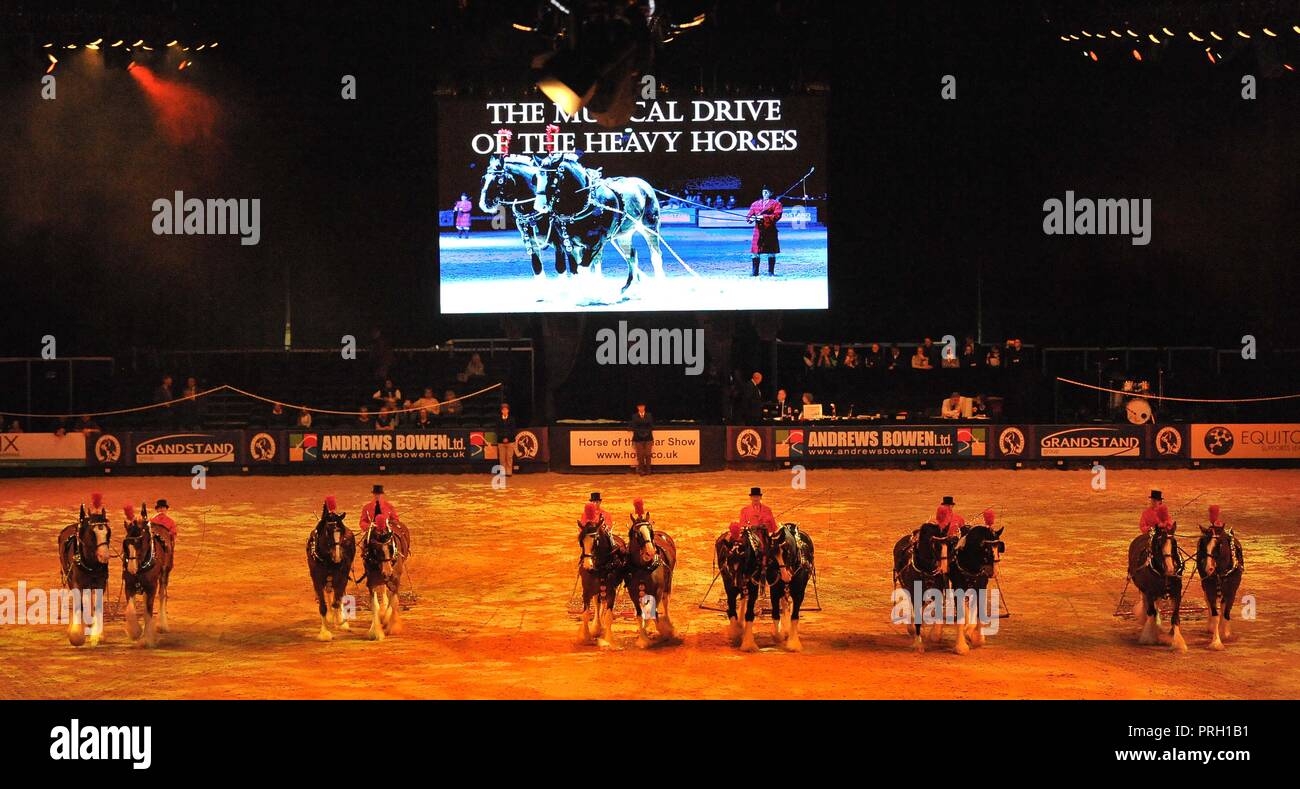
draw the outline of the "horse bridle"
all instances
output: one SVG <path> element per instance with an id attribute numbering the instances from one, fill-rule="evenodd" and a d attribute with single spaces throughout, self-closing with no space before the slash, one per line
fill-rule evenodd
<path id="1" fill-rule="evenodd" d="M 156 552 L 153 546 L 155 535 L 149 522 L 143 522 L 140 527 L 140 531 L 137 536 L 131 537 L 128 528 L 128 535 L 123 541 L 127 543 L 134 543 L 143 550 L 143 542 L 148 544 L 148 560 L 143 560 L 139 557 L 133 557 L 126 555 L 122 555 L 124 566 L 132 557 L 141 562 L 135 573 L 137 575 L 149 569 L 154 563 L 156 556 Z"/>
<path id="2" fill-rule="evenodd" d="M 633 530 L 638 546 L 638 554 L 643 546 L 649 545 L 654 551 L 654 557 L 652 561 L 644 565 L 639 565 L 639 569 L 649 571 L 653 571 L 659 567 L 662 562 L 662 558 L 659 554 L 658 546 L 654 542 L 654 529 L 651 520 L 633 520 Z M 642 540 L 641 535 L 641 529 L 642 525 L 646 527 L 650 535 L 647 540 Z"/>
<path id="3" fill-rule="evenodd" d="M 312 534 L 312 552 L 318 562 L 330 565 L 336 564 L 327 551 L 323 556 L 321 552 L 322 544 L 321 538 L 322 528 L 327 533 L 337 530 L 338 536 L 334 543 L 341 549 L 345 527 L 341 520 L 326 520 L 321 522 Z"/>
<path id="4" fill-rule="evenodd" d="M 579 564 L 585 559 L 592 559 L 592 574 L 600 581 L 603 589 L 608 578 L 617 573 L 620 568 L 617 546 L 614 542 L 612 532 L 602 517 L 600 521 L 594 524 L 584 524 L 579 536 L 580 545 L 583 548 Z M 589 531 L 591 533 L 593 550 L 599 543 L 602 537 L 608 537 L 610 541 L 610 555 L 605 563 L 598 563 L 594 553 L 586 553 L 585 540 Z"/>
<path id="5" fill-rule="evenodd" d="M 749 526 L 742 530 L 740 541 L 732 542 L 728 550 L 728 558 L 737 555 L 743 550 L 747 550 L 757 556 L 756 566 L 754 572 L 748 576 L 738 577 L 733 576 L 731 580 L 739 586 L 741 595 L 746 595 L 748 583 L 736 583 L 743 581 L 759 586 L 764 582 L 766 571 L 766 561 L 765 553 L 762 549 L 761 539 L 754 535 Z M 759 542 L 756 550 L 755 540 Z"/>
<path id="6" fill-rule="evenodd" d="M 792 581 L 794 575 L 808 567 L 808 562 L 802 551 L 802 545 L 797 531 L 783 527 L 779 533 L 783 534 L 781 544 L 773 543 L 776 547 L 776 554 L 778 573 L 778 579 L 780 570 L 788 570 L 791 574 Z M 795 553 L 798 559 L 798 565 L 792 568 L 785 564 L 784 552 L 780 546 L 787 540 L 792 540 Z"/>
<path id="7" fill-rule="evenodd" d="M 999 537 L 992 540 L 985 539 L 981 540 L 982 557 L 985 561 L 981 565 L 978 572 L 972 572 L 962 566 L 960 560 L 961 553 L 958 549 L 952 552 L 951 561 L 961 574 L 976 578 L 991 578 L 994 574 L 993 567 L 1000 562 L 1000 558 L 991 557 L 989 548 L 1002 542 Z"/>
<path id="8" fill-rule="evenodd" d="M 75 563 L 84 570 L 91 573 L 99 572 L 100 570 L 87 564 L 85 558 L 85 553 L 82 549 L 81 529 L 86 525 L 91 525 L 94 533 L 94 524 L 103 523 L 105 530 L 105 541 L 96 543 L 93 550 L 97 551 L 100 546 L 111 550 L 111 540 L 112 530 L 106 519 L 102 521 L 86 519 L 79 524 L 73 538 L 73 558 Z M 101 565 L 105 572 L 108 566 L 107 561 Z"/>
<path id="9" fill-rule="evenodd" d="M 932 544 L 936 542 L 947 543 L 948 538 L 943 536 L 927 538 L 920 534 L 918 534 L 917 540 L 909 546 L 909 566 L 916 572 L 924 576 L 934 578 L 945 574 L 941 567 L 942 557 L 936 555 L 934 558 L 935 569 L 931 571 L 922 570 L 916 563 L 916 548 L 921 539 L 929 539 Z M 951 560 L 951 556 L 947 557 Z"/>

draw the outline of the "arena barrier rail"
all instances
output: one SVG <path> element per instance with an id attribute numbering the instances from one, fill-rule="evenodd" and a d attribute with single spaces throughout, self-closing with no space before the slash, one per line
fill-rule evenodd
<path id="1" fill-rule="evenodd" d="M 671 424 L 654 429 L 654 465 L 662 471 L 713 471 L 730 467 L 771 468 L 796 465 L 834 467 L 941 465 L 945 467 L 981 464 L 1080 465 L 1098 463 L 1199 465 L 1293 465 L 1300 461 L 1300 423 L 1200 423 L 1161 425 L 1093 424 L 858 424 L 797 422 L 774 425 L 738 426 Z M 470 426 L 394 432 L 291 428 L 282 429 L 107 431 L 99 433 L 0 433 L 0 471 L 10 475 L 76 470 L 107 473 L 119 470 L 140 473 L 183 466 L 288 473 L 351 469 L 384 471 L 389 469 L 490 472 L 498 461 L 495 428 Z M 524 471 L 598 472 L 631 468 L 636 464 L 630 429 L 614 422 L 523 427 L 516 432 L 515 462 Z"/>

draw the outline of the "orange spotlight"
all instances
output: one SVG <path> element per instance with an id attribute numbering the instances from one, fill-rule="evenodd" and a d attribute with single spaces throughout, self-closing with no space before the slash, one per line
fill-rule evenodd
<path id="1" fill-rule="evenodd" d="M 51 54 L 47 53 L 47 56 L 50 62 L 50 63 L 45 72 L 47 75 L 53 72 L 58 62 L 58 60 Z"/>
<path id="2" fill-rule="evenodd" d="M 1134 59 L 1140 62 L 1142 59 L 1141 53 L 1135 48 L 1132 52 Z"/>

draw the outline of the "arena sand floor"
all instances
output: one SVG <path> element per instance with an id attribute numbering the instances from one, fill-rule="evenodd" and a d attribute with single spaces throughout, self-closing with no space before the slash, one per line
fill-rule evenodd
<path id="1" fill-rule="evenodd" d="M 352 526 L 374 477 L 209 477 L 207 490 L 192 491 L 188 477 L 0 479 L 0 587 L 57 585 L 55 535 L 92 489 L 103 490 L 109 503 L 169 498 L 181 531 L 170 604 L 171 631 L 152 652 L 129 645 L 121 621 L 110 622 L 101 646 L 73 648 L 59 625 L 0 625 L 0 698 L 828 698 L 1294 698 L 1300 695 L 1300 587 L 1295 584 L 1300 535 L 1291 517 L 1300 505 L 1300 470 L 1111 470 L 1106 491 L 1092 491 L 1088 471 L 810 471 L 807 492 L 792 491 L 785 471 L 585 476 L 546 473 L 513 477 L 506 491 L 493 491 L 486 475 L 387 475 L 381 478 L 415 539 L 409 579 L 419 599 L 405 614 L 405 632 L 380 643 L 365 641 L 360 626 L 328 643 L 314 641 L 318 625 L 303 549 L 325 494 L 336 494 Z M 1138 645 L 1135 625 L 1112 615 L 1125 578 L 1125 552 L 1149 487 L 1162 488 L 1172 505 L 1203 494 L 1180 518 L 1185 546 L 1207 503 L 1218 502 L 1244 542 L 1247 568 L 1241 594 L 1256 596 L 1258 619 L 1237 622 L 1238 639 L 1223 652 L 1209 652 L 1204 618 L 1186 621 L 1187 655 Z M 942 647 L 914 655 L 900 629 L 889 623 L 890 549 L 896 538 L 929 515 L 943 494 L 953 494 L 968 519 L 990 504 L 998 506 L 1008 548 L 999 574 L 1011 615 L 982 649 L 954 656 L 950 629 Z M 735 516 L 753 484 L 762 485 L 775 512 L 806 502 L 790 515 L 814 537 L 823 611 L 805 614 L 801 632 L 805 652 L 793 655 L 773 647 L 768 619 L 757 630 L 760 653 L 742 654 L 726 640 L 722 613 L 697 608 L 712 575 L 711 542 Z M 576 645 L 577 622 L 565 607 L 575 583 L 576 518 L 589 491 L 599 489 L 614 517 L 623 519 L 633 497 L 644 495 L 658 525 L 678 540 L 679 566 L 672 612 L 682 641 L 636 649 L 633 620 L 619 618 L 612 650 Z M 113 561 L 109 600 L 120 590 L 121 564 Z M 1197 583 L 1188 599 L 1203 602 Z"/>

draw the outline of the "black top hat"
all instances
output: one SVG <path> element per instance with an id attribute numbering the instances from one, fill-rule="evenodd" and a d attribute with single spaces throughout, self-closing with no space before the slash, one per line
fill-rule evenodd
<path id="1" fill-rule="evenodd" d="M 384 494 L 384 489 L 383 485 L 379 484 L 375 484 L 372 488 L 372 494 Z"/>
<path id="2" fill-rule="evenodd" d="M 590 495 L 589 501 L 593 502 L 597 502 L 601 501 L 601 494 L 598 492 L 592 492 Z"/>
<path id="3" fill-rule="evenodd" d="M 158 499 L 155 505 L 155 509 L 170 508 L 166 499 Z"/>
<path id="4" fill-rule="evenodd" d="M 952 496 L 944 496 L 942 500 L 941 505 L 945 505 L 952 506 L 956 504 Z"/>
<path id="5" fill-rule="evenodd" d="M 757 496 L 761 497 L 763 495 L 760 487 L 751 487 L 749 495 L 752 496 Z"/>
<path id="6" fill-rule="evenodd" d="M 1161 501 L 1163 500 L 1161 490 L 1152 489 L 1150 493 L 1150 498 L 1156 500 Z"/>

